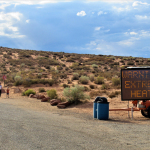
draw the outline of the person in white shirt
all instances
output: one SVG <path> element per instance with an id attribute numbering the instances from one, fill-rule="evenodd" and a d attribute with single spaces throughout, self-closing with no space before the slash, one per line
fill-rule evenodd
<path id="1" fill-rule="evenodd" d="M 1 94 L 2 86 L 0 82 L 0 84 L 0 96 L 1 98 Z"/>

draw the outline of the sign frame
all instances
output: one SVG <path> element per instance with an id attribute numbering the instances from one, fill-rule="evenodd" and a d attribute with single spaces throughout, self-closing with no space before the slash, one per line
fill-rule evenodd
<path id="1" fill-rule="evenodd" d="M 146 66 L 148 67 L 128 67 L 125 69 L 121 69 L 120 75 L 121 83 L 121 100 L 124 101 L 138 100 L 150 100 L 150 96 L 147 98 L 140 98 L 142 99 L 137 98 L 133 98 L 131 99 L 132 98 L 126 99 L 124 99 L 123 94 L 124 94 L 123 89 L 122 83 L 123 85 L 122 78 L 122 71 L 126 70 L 124 71 L 137 70 L 149 70 L 150 73 L 150 66 Z M 149 75 L 150 77 L 150 74 Z M 150 81 L 150 78 L 149 79 Z M 134 81 L 134 80 L 133 79 L 133 81 Z M 150 91 L 150 88 L 149 89 Z"/>

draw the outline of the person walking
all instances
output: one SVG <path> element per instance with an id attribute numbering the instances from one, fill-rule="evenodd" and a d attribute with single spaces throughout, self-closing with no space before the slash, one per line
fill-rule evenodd
<path id="1" fill-rule="evenodd" d="M 1 82 L 0 85 L 0 96 L 1 98 L 2 87 Z"/>
<path id="2" fill-rule="evenodd" d="M 7 87 L 6 96 L 6 98 L 9 98 L 9 87 Z"/>

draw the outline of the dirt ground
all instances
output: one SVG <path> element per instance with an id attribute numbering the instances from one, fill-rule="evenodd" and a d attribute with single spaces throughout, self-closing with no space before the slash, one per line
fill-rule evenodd
<path id="1" fill-rule="evenodd" d="M 14 93 L 14 89 L 17 87 L 11 87 L 10 90 L 10 98 L 6 98 L 6 93 L 2 93 L 0 100 L 0 102 L 15 105 L 18 107 L 22 107 L 22 108 L 38 110 L 45 111 L 53 110 L 57 111 L 59 109 L 55 106 L 51 106 L 50 103 L 46 102 L 42 102 L 39 100 L 25 96 L 20 96 L 23 94 L 21 93 Z M 133 120 L 131 117 L 131 112 L 129 112 L 129 117 L 128 115 L 128 111 L 110 111 L 109 114 L 109 119 L 112 120 L 124 122 L 129 122 L 140 123 L 145 124 L 150 123 L 150 119 L 142 116 L 140 111 L 137 111 L 133 113 Z M 76 105 L 72 105 L 63 110 L 65 111 L 70 111 L 72 112 L 85 114 L 91 116 L 93 116 L 93 105 L 94 97 L 92 100 L 91 98 L 88 102 L 84 103 L 84 102 L 80 104 Z M 128 102 L 128 101 L 121 101 L 121 96 L 119 95 L 120 96 L 111 99 L 111 98 L 106 97 L 108 100 L 110 109 L 117 108 L 127 108 Z M 60 89 L 57 88 L 58 94 L 60 97 L 62 92 L 63 87 L 58 88 Z M 36 91 L 38 91 L 39 87 L 31 87 Z M 57 87 L 43 87 L 47 90 L 48 89 L 55 88 Z M 132 104 L 129 102 L 129 107 L 132 107 Z M 19 87 L 22 91 L 26 89 Z M 45 93 L 40 93 L 46 95 L 46 91 Z M 107 96 L 105 95 L 100 95 L 103 96 Z M 4 89 L 6 89 L 5 87 Z"/>

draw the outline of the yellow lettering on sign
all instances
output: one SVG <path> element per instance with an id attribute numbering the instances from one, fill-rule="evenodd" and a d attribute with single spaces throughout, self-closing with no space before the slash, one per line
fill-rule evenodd
<path id="1" fill-rule="evenodd" d="M 136 97 L 136 91 L 132 92 L 132 89 L 131 92 L 131 99 L 133 96 Z"/>
<path id="2" fill-rule="evenodd" d="M 137 81 L 138 83 L 138 89 L 140 86 L 141 81 Z"/>
<path id="3" fill-rule="evenodd" d="M 142 76 L 144 79 L 144 71 L 139 71 L 139 78 Z"/>
<path id="4" fill-rule="evenodd" d="M 137 97 L 141 97 L 141 90 L 137 90 L 136 93 L 137 93 Z"/>
<path id="5" fill-rule="evenodd" d="M 125 81 L 125 88 L 130 88 L 130 87 L 128 83 L 130 83 L 130 81 Z"/>
<path id="6" fill-rule="evenodd" d="M 144 97 L 144 94 L 147 98 L 147 92 L 148 91 L 144 90 L 142 92 L 142 97 Z"/>
<path id="7" fill-rule="evenodd" d="M 130 84 L 131 82 L 131 88 L 134 87 L 132 88 L 136 88 L 136 84 L 135 86 L 136 81 L 134 82 L 131 81 Z"/>
<path id="8" fill-rule="evenodd" d="M 147 79 L 148 71 L 145 71 L 146 73 L 146 77 Z"/>
<path id="9" fill-rule="evenodd" d="M 138 71 L 133 71 L 133 79 L 134 77 L 138 78 L 138 77 L 137 74 L 138 76 Z"/>
<path id="10" fill-rule="evenodd" d="M 142 88 L 144 87 L 148 87 L 146 85 L 146 81 L 142 81 Z"/>

